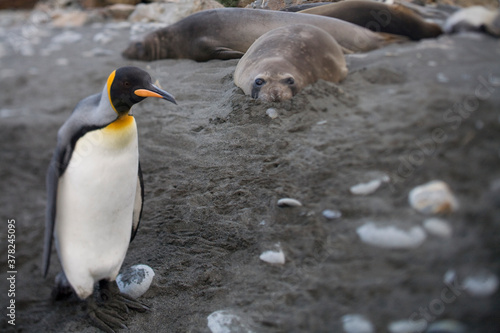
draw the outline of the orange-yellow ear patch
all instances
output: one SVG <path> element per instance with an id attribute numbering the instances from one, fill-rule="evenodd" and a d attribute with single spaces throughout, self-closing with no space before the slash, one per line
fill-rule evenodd
<path id="1" fill-rule="evenodd" d="M 164 97 L 155 92 L 145 89 L 138 89 L 133 92 L 138 96 L 143 97 L 151 97 L 162 98 Z"/>
<path id="2" fill-rule="evenodd" d="M 116 72 L 116 70 L 109 75 L 109 76 L 107 80 L 107 87 L 108 97 L 111 105 L 114 111 L 118 113 L 115 108 L 113 104 L 111 99 L 110 92 L 111 86 L 114 80 Z"/>

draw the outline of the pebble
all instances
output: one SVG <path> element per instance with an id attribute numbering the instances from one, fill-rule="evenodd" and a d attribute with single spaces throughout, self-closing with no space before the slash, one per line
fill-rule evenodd
<path id="1" fill-rule="evenodd" d="M 336 210 L 331 210 L 327 209 L 322 212 L 322 214 L 323 216 L 328 219 L 336 219 L 341 217 L 342 215 L 342 213 L 340 211 Z"/>
<path id="2" fill-rule="evenodd" d="M 426 240 L 426 232 L 419 226 L 413 226 L 410 230 L 406 231 L 393 226 L 377 226 L 374 222 L 369 222 L 357 228 L 357 233 L 363 242 L 372 245 L 384 248 L 393 249 L 409 249 L 418 247 Z"/>
<path id="3" fill-rule="evenodd" d="M 86 51 L 82 53 L 83 57 L 93 57 L 104 56 L 108 56 L 113 54 L 113 51 L 101 48 L 93 48 L 92 50 Z"/>
<path id="4" fill-rule="evenodd" d="M 444 284 L 448 285 L 453 284 L 456 279 L 457 279 L 457 275 L 455 270 L 451 269 L 447 271 L 446 271 L 444 276 L 443 279 Z"/>
<path id="5" fill-rule="evenodd" d="M 272 108 L 270 108 L 266 110 L 266 115 L 267 115 L 272 119 L 274 119 L 278 117 L 278 113 L 276 109 Z"/>
<path id="6" fill-rule="evenodd" d="M 281 264 L 281 265 L 285 264 L 285 256 L 282 250 L 278 249 L 279 250 L 272 250 L 266 251 L 261 254 L 259 258 L 263 261 L 272 264 Z"/>
<path id="7" fill-rule="evenodd" d="M 146 265 L 139 264 L 126 269 L 122 273 L 117 276 L 116 281 L 119 288 L 121 292 L 135 298 L 142 296 L 149 288 L 152 282 L 153 278 L 155 274 L 152 268 Z"/>
<path id="8" fill-rule="evenodd" d="M 457 200 L 446 183 L 438 180 L 435 180 L 416 187 L 409 192 L 409 202 L 412 207 L 418 211 L 425 214 L 431 214 L 448 213 L 458 210 L 459 205 Z"/>
<path id="9" fill-rule="evenodd" d="M 442 320 L 431 324 L 425 332 L 428 333 L 465 333 L 467 332 L 467 328 L 461 323 L 455 320 Z"/>
<path id="10" fill-rule="evenodd" d="M 302 206 L 302 203 L 299 201 L 295 199 L 291 198 L 283 198 L 278 200 L 277 205 L 280 207 L 295 207 Z"/>
<path id="11" fill-rule="evenodd" d="M 443 83 L 448 83 L 449 81 L 449 79 L 444 73 L 440 72 L 438 73 L 437 73 L 436 77 L 438 82 Z"/>
<path id="12" fill-rule="evenodd" d="M 423 224 L 424 228 L 428 233 L 438 237 L 447 238 L 451 237 L 452 235 L 452 229 L 448 222 L 442 219 L 438 218 L 430 218 L 425 220 L 424 220 Z"/>
<path id="13" fill-rule="evenodd" d="M 489 272 L 483 271 L 471 276 L 466 277 L 463 282 L 462 286 L 466 291 L 470 295 L 474 297 L 486 297 L 490 296 L 496 292 L 498 288 L 499 281 L 497 276 Z"/>
<path id="14" fill-rule="evenodd" d="M 371 333 L 375 332 L 374 328 L 371 322 L 363 316 L 358 314 L 350 314 L 342 316 L 342 320 L 344 332 L 349 333 Z"/>
<path id="15" fill-rule="evenodd" d="M 239 316 L 229 310 L 221 310 L 211 313 L 207 318 L 207 325 L 211 332 L 212 333 L 252 333 L 252 331 L 249 324 Z"/>
<path id="16" fill-rule="evenodd" d="M 69 60 L 66 58 L 60 58 L 56 59 L 56 64 L 59 66 L 67 66 L 69 64 Z"/>
<path id="17" fill-rule="evenodd" d="M 94 42 L 99 43 L 103 45 L 108 44 L 115 38 L 116 34 L 114 31 L 110 30 L 106 30 L 97 33 L 94 35 L 93 40 Z"/>
<path id="18" fill-rule="evenodd" d="M 388 326 L 388 331 L 391 333 L 413 333 L 422 332 L 425 330 L 427 323 L 426 321 L 420 321 L 401 320 L 390 323 Z"/>
<path id="19" fill-rule="evenodd" d="M 374 193 L 381 185 L 384 182 L 389 182 L 389 178 L 386 174 L 381 177 L 376 179 L 374 179 L 366 183 L 361 183 L 350 187 L 350 192 L 355 195 L 366 195 Z"/>
<path id="20" fill-rule="evenodd" d="M 69 30 L 61 33 L 53 37 L 52 40 L 53 43 L 62 44 L 68 44 L 75 43 L 81 40 L 83 36 L 79 33 L 77 33 Z"/>

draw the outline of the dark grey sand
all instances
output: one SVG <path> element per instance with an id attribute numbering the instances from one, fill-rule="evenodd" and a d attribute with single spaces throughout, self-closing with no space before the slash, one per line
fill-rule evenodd
<path id="1" fill-rule="evenodd" d="M 151 98 L 132 108 L 138 122 L 140 153 L 145 185 L 145 202 L 142 224 L 125 260 L 124 267 L 140 263 L 150 265 L 156 273 L 151 289 L 140 299 L 152 307 L 147 314 L 130 314 L 127 324 L 131 332 L 209 332 L 206 316 L 217 310 L 230 309 L 249 322 L 255 332 L 340 332 L 342 315 L 359 312 L 370 319 L 378 332 L 386 332 L 390 322 L 407 319 L 424 320 L 429 324 L 442 319 L 455 319 L 468 326 L 468 332 L 497 332 L 500 325 L 500 299 L 498 292 L 485 298 L 474 298 L 459 287 L 464 278 L 484 268 L 500 276 L 500 41 L 483 35 L 469 34 L 405 44 L 347 57 L 350 73 L 341 85 L 319 82 L 307 88 L 290 102 L 266 105 L 243 95 L 233 84 L 232 77 L 237 61 L 212 61 L 200 64 L 189 60 L 165 60 L 148 63 L 123 60 L 119 53 L 128 44 L 128 29 L 123 30 L 108 44 L 101 46 L 92 40 L 99 28 L 85 27 L 72 30 L 83 35 L 81 40 L 45 57 L 38 54 L 60 30 L 47 28 L 32 56 L 22 56 L 9 49 L 4 29 L 3 41 L 7 51 L 0 61 L 0 209 L 2 220 L 16 219 L 16 326 L 7 325 L 6 224 L 1 229 L 0 330 L 26 332 L 97 332 L 88 324 L 84 304 L 76 300 L 52 302 L 50 296 L 54 278 L 60 268 L 55 252 L 48 278 L 41 278 L 45 199 L 45 174 L 59 128 L 79 100 L 101 90 L 111 70 L 124 65 L 136 65 L 150 72 L 163 88 L 175 95 L 179 106 Z M 447 240 L 429 235 L 421 247 L 411 250 L 388 250 L 362 243 L 355 229 L 369 220 L 406 229 L 420 224 L 427 217 L 415 211 L 407 204 L 410 189 L 436 178 L 447 182 L 460 201 L 460 211 L 444 217 L 453 228 L 453 236 Z M 352 196 L 350 186 L 370 180 L 380 171 L 389 175 L 392 181 L 369 196 Z M 259 260 L 259 255 L 279 242 L 287 258 L 284 266 L 272 266 Z M 284 196 L 301 200 L 303 207 L 279 208 L 275 202 Z M 97 46 L 113 52 L 109 55 L 85 58 L 81 53 Z M 443 284 L 443 275 L 452 268 L 458 273 L 458 281 L 452 287 Z M 328 220 L 321 214 L 324 209 L 341 210 L 341 219 Z M 280 116 L 273 120 L 265 114 L 273 106 Z M 440 301 L 444 292 L 449 302 Z"/>

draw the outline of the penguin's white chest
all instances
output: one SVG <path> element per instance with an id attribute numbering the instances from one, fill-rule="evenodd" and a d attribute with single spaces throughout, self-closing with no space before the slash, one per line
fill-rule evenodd
<path id="1" fill-rule="evenodd" d="M 136 192 L 138 172 L 138 145 L 136 124 L 133 117 L 125 116 L 123 120 L 119 120 L 103 129 L 89 132 L 77 141 L 69 165 L 59 180 L 55 229 L 56 245 L 65 274 L 80 298 L 85 298 L 92 293 L 94 283 L 102 279 L 114 280 L 125 257 L 130 240 L 133 221 L 133 211 Z"/>

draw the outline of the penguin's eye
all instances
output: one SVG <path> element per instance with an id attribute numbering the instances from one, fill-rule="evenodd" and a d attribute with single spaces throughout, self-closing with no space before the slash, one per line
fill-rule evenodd
<path id="1" fill-rule="evenodd" d="M 293 85 L 295 82 L 293 78 L 287 78 L 286 80 L 286 84 L 291 85 Z"/>
<path id="2" fill-rule="evenodd" d="M 128 88 L 129 86 L 130 88 L 130 83 L 128 81 L 124 81 L 124 86 Z"/>
<path id="3" fill-rule="evenodd" d="M 265 84 L 265 80 L 261 79 L 262 78 L 259 78 L 255 79 L 255 85 L 258 86 L 263 86 L 261 85 Z"/>

